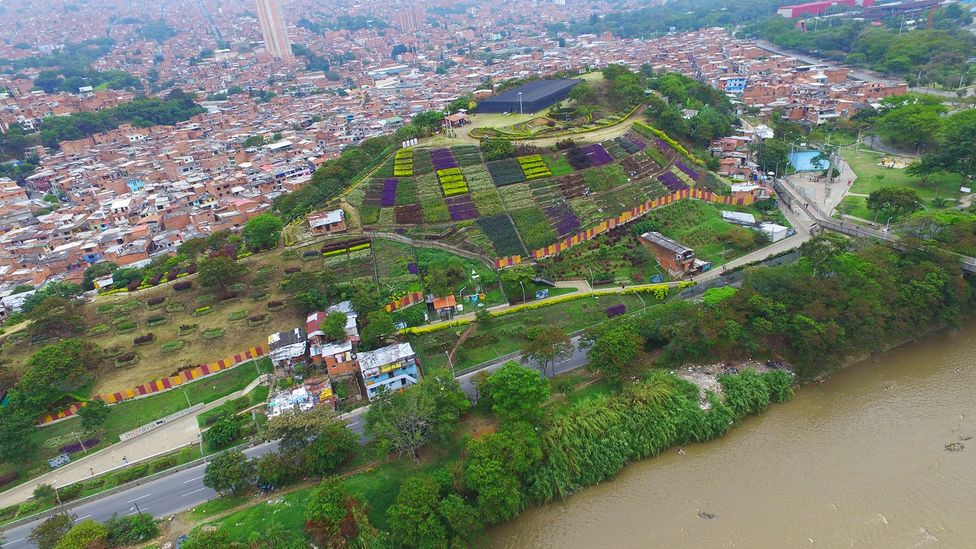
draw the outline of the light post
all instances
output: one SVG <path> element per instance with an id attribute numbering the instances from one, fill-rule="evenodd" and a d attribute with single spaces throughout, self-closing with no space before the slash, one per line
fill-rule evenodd
<path id="1" fill-rule="evenodd" d="M 890 221 L 892 220 L 893 216 L 889 216 L 889 218 L 888 218 L 884 229 L 884 233 L 887 235 L 890 225 Z"/>
<path id="2" fill-rule="evenodd" d="M 130 508 L 130 510 L 134 509 L 136 513 L 138 513 L 141 519 L 143 516 L 140 509 L 139 508 L 137 503 L 135 502 L 133 502 L 134 506 L 133 508 Z"/>
<path id="3" fill-rule="evenodd" d="M 522 102 L 522 93 L 520 90 L 518 93 L 520 115 L 524 114 Z"/>
<path id="4" fill-rule="evenodd" d="M 524 285 L 522 281 L 520 279 L 519 283 L 521 287 L 522 291 L 523 303 L 527 301 L 526 300 Z"/>
<path id="5" fill-rule="evenodd" d="M 83 451 L 87 454 L 87 449 L 84 444 L 82 440 L 81 441 L 80 436 L 77 432 L 75 433 L 74 433 Z"/>

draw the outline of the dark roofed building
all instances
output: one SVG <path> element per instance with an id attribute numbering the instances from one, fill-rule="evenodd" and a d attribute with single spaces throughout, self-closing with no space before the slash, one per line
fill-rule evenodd
<path id="1" fill-rule="evenodd" d="M 680 278 L 688 275 L 692 276 L 710 269 L 711 263 L 696 259 L 694 250 L 685 246 L 674 240 L 658 232 L 651 231 L 640 235 L 640 241 L 654 253 L 659 263 L 671 276 Z"/>
<path id="2" fill-rule="evenodd" d="M 575 79 L 560 79 L 558 80 L 538 80 L 523 85 L 482 101 L 478 104 L 477 113 L 532 113 L 540 111 L 568 97 L 570 90 L 583 80 Z M 519 94 L 521 92 L 521 109 Z"/>

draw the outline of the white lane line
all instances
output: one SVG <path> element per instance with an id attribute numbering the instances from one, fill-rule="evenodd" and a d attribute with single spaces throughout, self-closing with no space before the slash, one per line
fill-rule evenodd
<path id="1" fill-rule="evenodd" d="M 92 516 L 92 514 L 89 514 L 78 518 L 78 520 L 83 520 Z"/>
<path id="2" fill-rule="evenodd" d="M 204 478 L 204 476 L 202 475 L 197 477 L 196 477 L 183 481 L 184 484 L 188 483 Z"/>
<path id="3" fill-rule="evenodd" d="M 204 487 L 181 495 L 181 497 L 185 497 L 202 491 L 207 490 L 207 489 L 208 488 Z"/>
<path id="4" fill-rule="evenodd" d="M 146 512 L 150 509 L 147 507 L 143 507 L 145 508 L 141 508 L 138 510 L 133 511 L 127 514 L 127 516 L 135 515 L 136 514 L 140 512 Z"/>
<path id="5" fill-rule="evenodd" d="M 23 541 L 27 538 L 18 538 L 20 539 L 13 540 L 8 543 L 17 543 L 21 541 Z"/>
<path id="6" fill-rule="evenodd" d="M 152 495 L 151 493 L 148 493 L 143 495 L 127 501 L 127 503 L 132 503 L 140 499 L 142 499 L 148 497 Z"/>

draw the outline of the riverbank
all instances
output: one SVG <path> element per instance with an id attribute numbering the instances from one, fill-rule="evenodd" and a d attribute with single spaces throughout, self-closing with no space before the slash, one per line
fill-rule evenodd
<path id="1" fill-rule="evenodd" d="M 969 511 L 976 503 L 976 481 L 971 473 L 976 454 L 965 441 L 963 451 L 946 451 L 946 445 L 976 434 L 976 421 L 971 405 L 976 379 L 971 359 L 976 350 L 976 322 L 955 330 L 946 330 L 871 357 L 816 383 L 803 384 L 791 401 L 748 419 L 724 437 L 674 450 L 627 467 L 615 478 L 551 504 L 527 509 L 518 519 L 490 530 L 489 542 L 492 547 L 565 547 L 570 549 L 605 545 L 612 538 L 614 547 L 646 547 L 648 538 L 660 546 L 823 547 L 902 547 L 940 544 L 953 547 L 972 546 L 976 533 Z"/>

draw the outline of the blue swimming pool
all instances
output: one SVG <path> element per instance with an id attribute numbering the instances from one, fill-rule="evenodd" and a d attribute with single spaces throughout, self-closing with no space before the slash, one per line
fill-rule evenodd
<path id="1" fill-rule="evenodd" d="M 813 163 L 813 159 L 820 154 L 818 151 L 797 151 L 789 154 L 789 159 L 791 164 L 796 171 L 821 171 L 827 169 L 829 165 L 828 161 L 824 160 L 818 165 Z"/>

